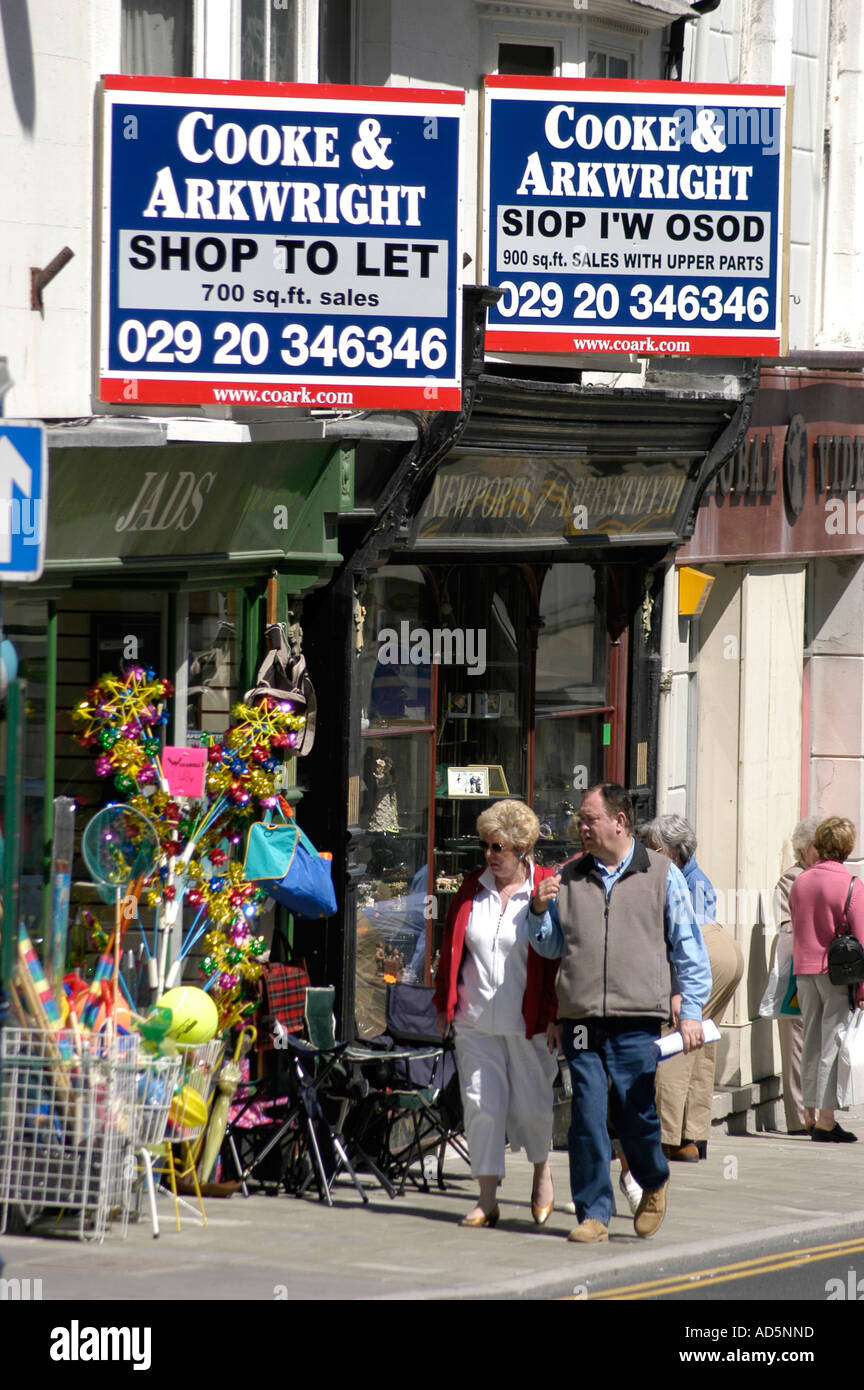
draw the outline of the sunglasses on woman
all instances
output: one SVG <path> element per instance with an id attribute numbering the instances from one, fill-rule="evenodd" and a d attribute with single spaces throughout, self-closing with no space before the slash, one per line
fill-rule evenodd
<path id="1" fill-rule="evenodd" d="M 481 851 L 491 850 L 495 853 L 500 853 L 513 847 L 497 842 L 488 842 L 482 839 L 478 841 Z"/>

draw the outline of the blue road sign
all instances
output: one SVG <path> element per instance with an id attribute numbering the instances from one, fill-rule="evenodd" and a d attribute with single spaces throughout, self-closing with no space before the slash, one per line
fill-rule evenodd
<path id="1" fill-rule="evenodd" d="M 0 581 L 31 582 L 39 579 L 43 571 L 47 517 L 48 470 L 45 428 L 40 423 L 0 421 Z"/>

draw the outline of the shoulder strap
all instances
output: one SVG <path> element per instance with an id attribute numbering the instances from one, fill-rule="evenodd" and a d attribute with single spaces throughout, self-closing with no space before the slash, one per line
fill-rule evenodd
<path id="1" fill-rule="evenodd" d="M 855 880 L 855 876 L 850 876 L 850 883 L 843 911 L 843 917 L 839 925 L 835 930 L 835 936 L 842 935 L 851 935 L 851 930 L 848 921 L 848 912 Z"/>

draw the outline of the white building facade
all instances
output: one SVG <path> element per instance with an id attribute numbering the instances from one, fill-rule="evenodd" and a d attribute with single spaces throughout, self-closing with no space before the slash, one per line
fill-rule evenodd
<path id="1" fill-rule="evenodd" d="M 864 855 L 864 743 L 862 737 L 864 638 L 862 543 L 856 512 L 864 479 L 864 324 L 856 304 L 863 264 L 855 230 L 864 189 L 861 110 L 864 29 L 858 4 L 814 2 L 724 5 L 708 18 L 708 53 L 721 54 L 733 80 L 787 82 L 794 91 L 790 194 L 788 357 L 763 366 L 747 441 L 702 502 L 692 542 L 679 552 L 665 584 L 657 809 L 685 814 L 697 828 L 700 862 L 720 892 L 720 916 L 736 935 L 749 967 L 727 1018 L 724 1061 L 717 1077 L 730 1088 L 728 1105 L 753 1105 L 756 1125 L 782 1125 L 782 1108 L 776 1104 L 779 1055 L 774 1026 L 756 1017 L 774 931 L 772 912 L 773 885 L 792 860 L 789 836 L 797 820 L 812 814 L 849 816 L 860 829 L 849 869 L 859 873 Z M 714 576 L 714 584 L 699 618 L 678 618 L 678 570 L 688 563 Z"/>

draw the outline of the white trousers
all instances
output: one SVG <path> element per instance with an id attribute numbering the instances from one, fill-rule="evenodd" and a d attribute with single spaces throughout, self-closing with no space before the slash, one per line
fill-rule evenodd
<path id="1" fill-rule="evenodd" d="M 465 1129 L 471 1161 L 472 1176 L 505 1176 L 505 1144 L 508 1139 L 512 1151 L 524 1148 L 530 1163 L 541 1163 L 547 1158 L 551 1147 L 553 1106 L 552 1082 L 557 1071 L 557 1060 L 548 1053 L 545 1034 L 528 1039 L 518 1035 L 487 1035 L 469 1028 L 457 1031 L 455 1046 L 463 1105 Z"/>
<path id="2" fill-rule="evenodd" d="M 836 1034 L 839 1027 L 847 1022 L 850 1014 L 848 987 L 831 984 L 827 974 L 821 975 L 797 974 L 796 981 L 803 1026 L 801 1074 L 803 1104 L 809 1109 L 838 1109 L 836 1092 L 839 1045 Z"/>

